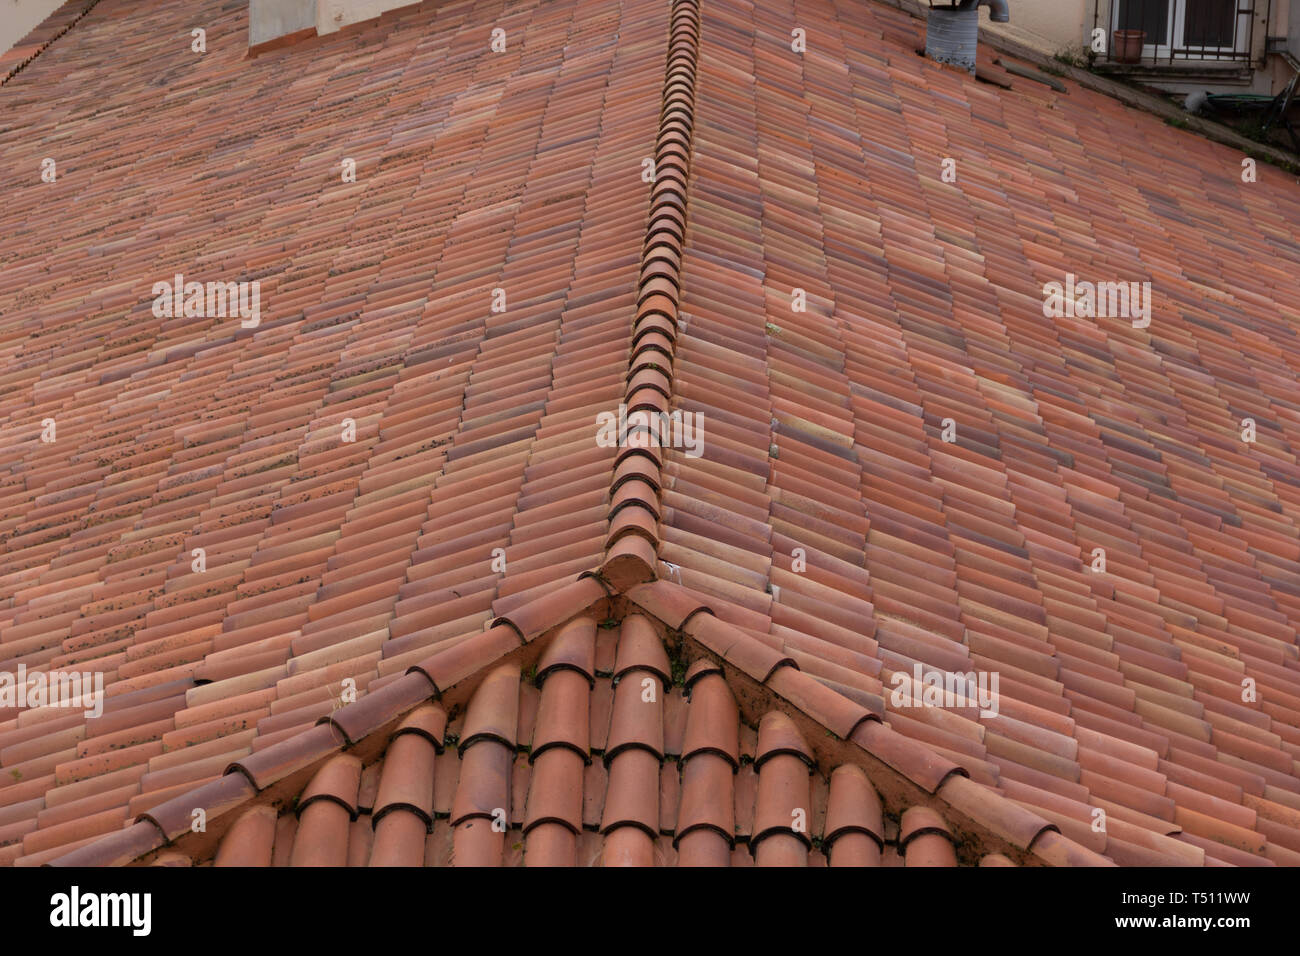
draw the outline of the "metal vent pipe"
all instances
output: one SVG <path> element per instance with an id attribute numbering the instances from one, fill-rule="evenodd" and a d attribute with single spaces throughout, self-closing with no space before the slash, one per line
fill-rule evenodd
<path id="1" fill-rule="evenodd" d="M 935 7 L 930 10 L 927 25 L 925 53 L 927 57 L 938 62 L 960 67 L 971 73 L 975 72 L 978 35 L 978 11 L 973 5 L 969 10 L 961 7 Z"/>
<path id="2" fill-rule="evenodd" d="M 931 8 L 928 17 L 926 39 L 926 56 L 936 61 L 960 67 L 975 73 L 978 39 L 978 7 L 983 4 L 989 7 L 991 20 L 998 22 L 1009 22 L 1009 10 L 1006 0 L 959 0 L 951 6 Z"/>
<path id="3" fill-rule="evenodd" d="M 1010 22 L 1009 7 L 1006 0 L 961 0 L 957 8 L 964 10 L 977 10 L 978 6 L 983 5 L 988 6 L 990 13 L 990 20 L 996 22 Z"/>

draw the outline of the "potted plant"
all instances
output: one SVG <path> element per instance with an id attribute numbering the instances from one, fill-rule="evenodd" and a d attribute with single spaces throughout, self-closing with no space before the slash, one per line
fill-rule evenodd
<path id="1" fill-rule="evenodd" d="M 1142 30 L 1114 30 L 1113 35 L 1113 50 L 1114 58 L 1118 63 L 1135 64 L 1140 62 L 1146 39 L 1146 33 Z"/>

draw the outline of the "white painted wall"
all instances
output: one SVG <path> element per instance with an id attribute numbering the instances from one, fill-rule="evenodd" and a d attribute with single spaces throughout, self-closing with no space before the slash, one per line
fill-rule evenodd
<path id="1" fill-rule="evenodd" d="M 310 29 L 322 36 L 352 24 L 375 18 L 390 10 L 420 2 L 420 0 L 249 0 L 250 46 L 257 46 L 283 36 Z"/>
<path id="2" fill-rule="evenodd" d="M 1044 38 L 1052 52 L 1067 49 L 1073 49 L 1083 46 L 1092 26 L 1093 4 L 1086 0 L 1008 0 L 1011 17 L 1010 21 L 1017 29 Z"/>
<path id="3" fill-rule="evenodd" d="M 1084 47 L 1089 41 L 1096 11 L 1100 6 L 1101 16 L 1098 23 L 1110 33 L 1110 10 L 1115 0 L 1009 0 L 1011 23 L 1018 30 L 1042 38 L 1043 45 L 1054 51 Z M 1267 29 L 1268 36 L 1288 36 L 1288 27 L 1292 36 L 1300 39 L 1300 0 L 1272 0 L 1272 23 Z M 1268 0 L 1258 0 L 1256 6 L 1258 22 L 1255 30 L 1259 56 L 1262 56 L 1263 44 L 1258 35 L 1265 30 L 1263 19 L 1269 10 Z M 998 24 L 989 27 L 996 32 Z"/>
<path id="4" fill-rule="evenodd" d="M 316 0 L 249 0 L 249 45 L 254 46 L 283 36 L 314 27 L 316 20 Z"/>
<path id="5" fill-rule="evenodd" d="M 0 0 L 0 53 L 7 51 L 13 47 L 35 27 L 61 5 L 62 0 Z"/>
<path id="6" fill-rule="evenodd" d="M 420 0 L 318 0 L 316 30 L 321 35 L 336 31 L 348 25 L 377 17 L 390 10 L 420 2 Z"/>

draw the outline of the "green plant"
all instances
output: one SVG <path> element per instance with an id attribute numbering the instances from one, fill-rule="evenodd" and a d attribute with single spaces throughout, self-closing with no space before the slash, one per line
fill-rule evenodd
<path id="1" fill-rule="evenodd" d="M 1053 59 L 1065 65 L 1080 68 L 1088 68 L 1095 58 L 1096 54 L 1088 47 L 1080 47 L 1076 48 L 1065 48 L 1055 53 Z"/>
<path id="2" fill-rule="evenodd" d="M 675 686 L 684 686 L 685 682 L 685 676 L 688 669 L 688 662 L 684 653 L 679 653 L 670 658 L 672 684 Z"/>

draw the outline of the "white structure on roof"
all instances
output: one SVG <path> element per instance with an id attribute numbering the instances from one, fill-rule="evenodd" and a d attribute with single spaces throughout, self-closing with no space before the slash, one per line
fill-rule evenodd
<path id="1" fill-rule="evenodd" d="M 334 32 L 344 27 L 378 17 L 384 12 L 413 4 L 420 0 L 249 0 L 249 45 L 253 47 L 295 34 L 309 31 L 322 35 Z"/>
<path id="2" fill-rule="evenodd" d="M 13 47 L 33 29 L 61 5 L 62 0 L 0 0 L 0 53 L 4 53 Z"/>

